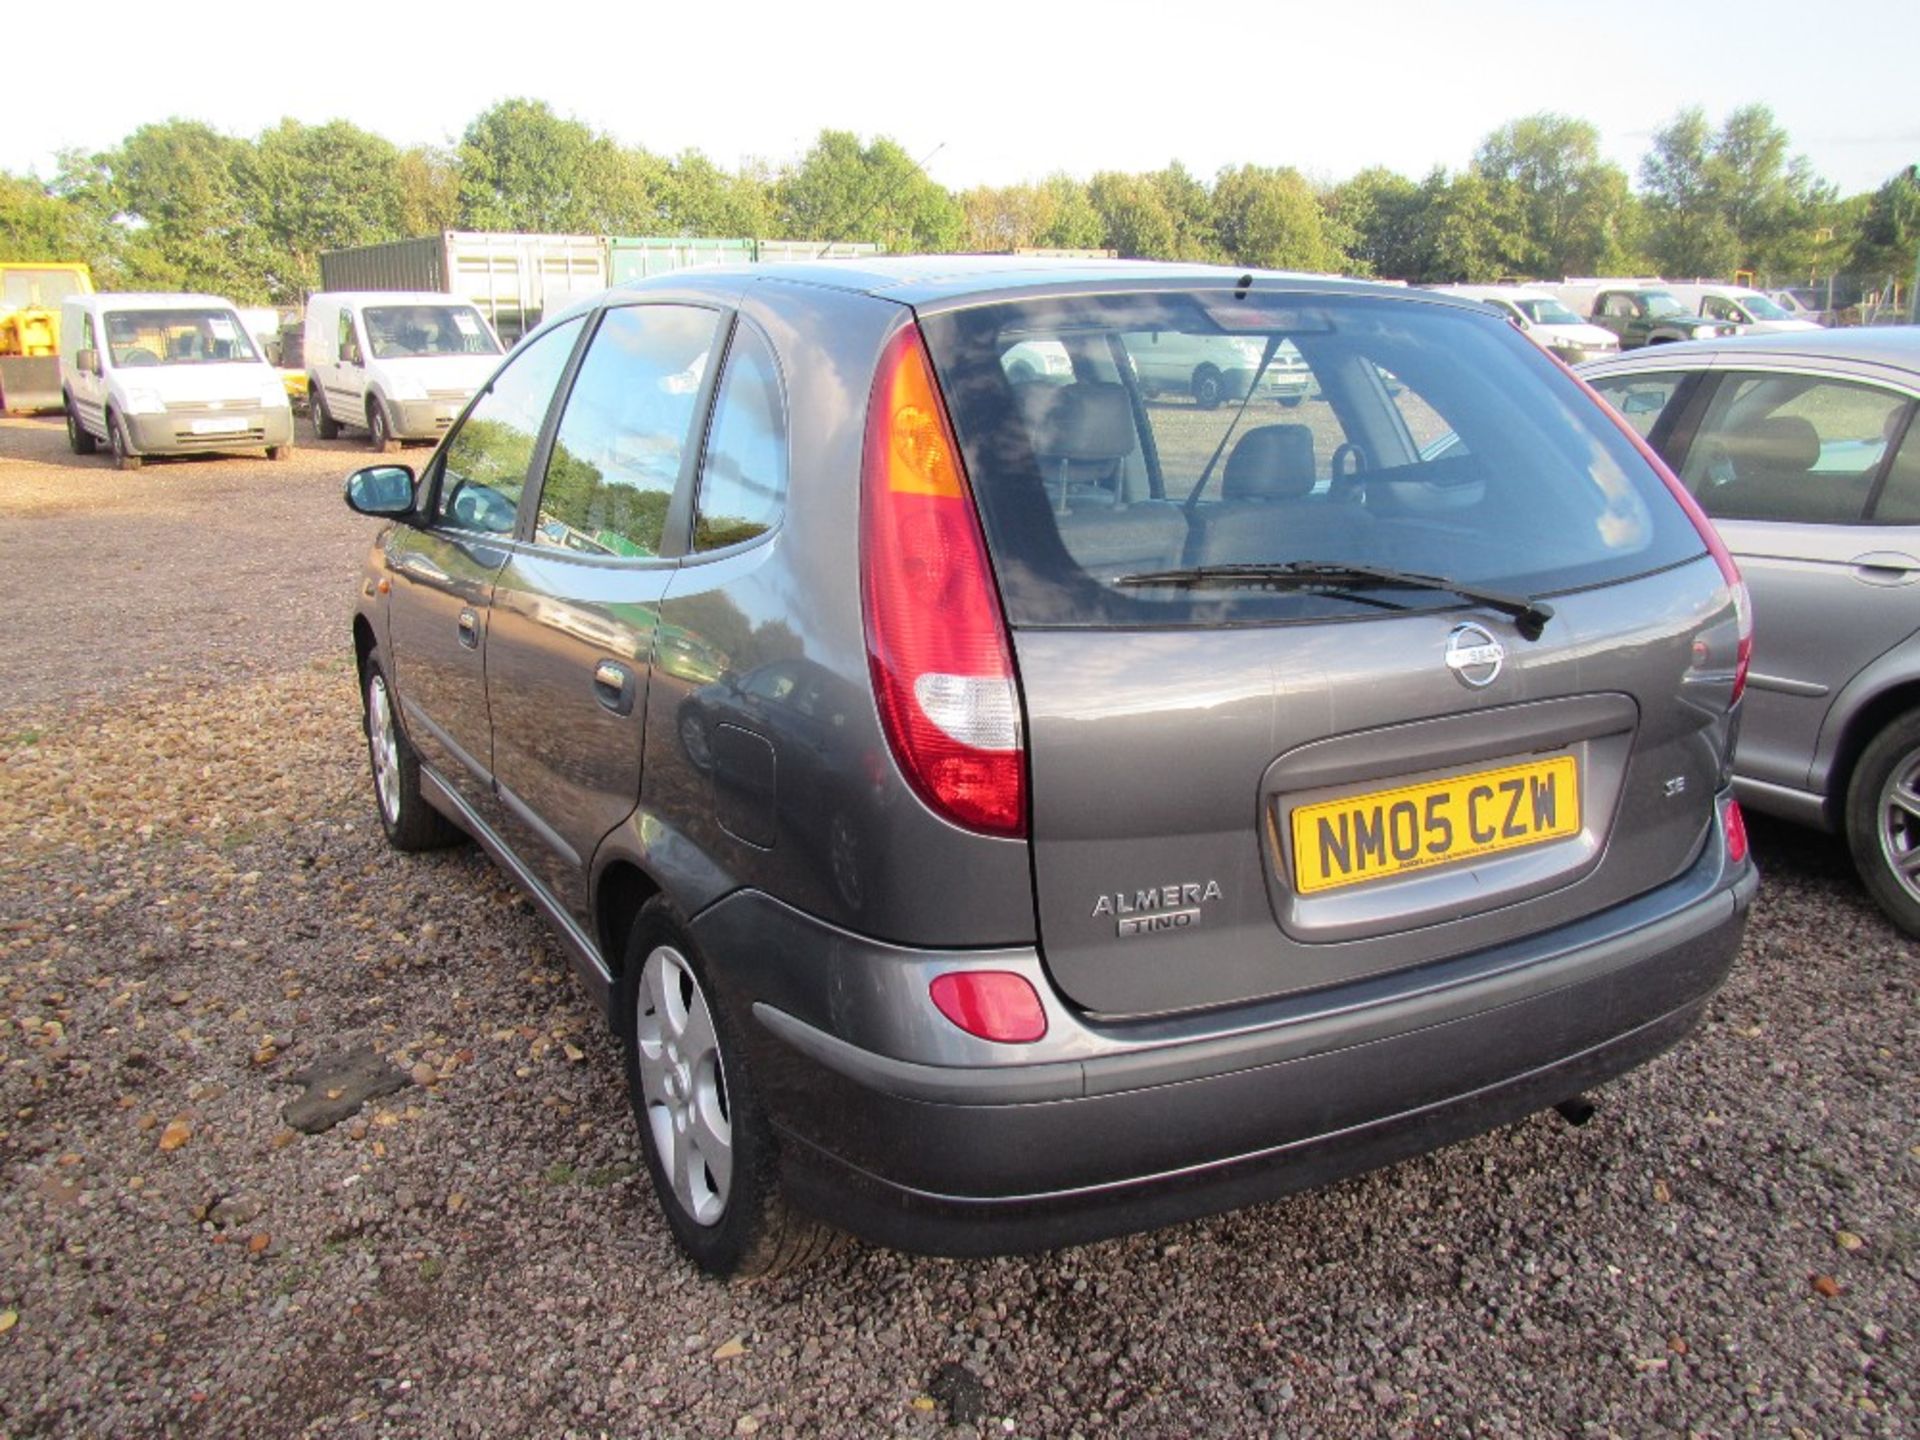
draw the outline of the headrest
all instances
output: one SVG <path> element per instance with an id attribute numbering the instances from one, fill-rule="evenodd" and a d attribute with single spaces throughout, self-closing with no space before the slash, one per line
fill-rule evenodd
<path id="1" fill-rule="evenodd" d="M 1820 457 L 1820 443 L 1817 431 L 1811 421 L 1799 416 L 1772 416 L 1746 425 L 1719 437 L 1737 472 L 1744 468 L 1764 467 L 1768 470 L 1798 472 L 1810 470 Z"/>
<path id="2" fill-rule="evenodd" d="M 1310 427 L 1298 424 L 1273 424 L 1248 430 L 1236 443 L 1227 460 L 1222 480 L 1222 498 L 1236 500 L 1296 499 L 1310 492 L 1316 481 L 1314 444 Z"/>
<path id="3" fill-rule="evenodd" d="M 1031 445 L 1035 456 L 1043 460 L 1106 461 L 1121 459 L 1133 452 L 1138 438 L 1133 413 L 1125 388 L 1118 383 L 1085 381 L 1060 385 L 1037 383 L 1018 387 L 1017 394 L 1028 425 Z"/>

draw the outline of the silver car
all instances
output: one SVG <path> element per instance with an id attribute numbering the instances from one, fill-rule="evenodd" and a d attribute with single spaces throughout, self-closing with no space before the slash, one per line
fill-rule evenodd
<path id="1" fill-rule="evenodd" d="M 1728 778 L 1748 630 L 1733 561 L 1610 411 L 1517 331 L 1477 304 L 1389 287 L 1202 267 L 900 257 L 662 275 L 559 313 L 517 345 L 420 472 L 383 464 L 349 478 L 349 503 L 379 518 L 352 624 L 380 821 L 398 849 L 476 838 L 546 914 L 624 1047 L 629 1095 L 663 1214 L 684 1251 L 713 1273 L 767 1271 L 810 1254 L 822 1220 L 893 1245 L 964 1255 L 1050 1247 L 1249 1203 L 1431 1148 L 1576 1097 L 1685 1037 L 1735 960 L 1756 878 Z M 1147 402 L 1144 353 L 1231 354 L 1248 377 L 1211 405 Z M 1288 411 L 1256 401 L 1284 351 L 1324 398 Z"/>
<path id="2" fill-rule="evenodd" d="M 1886 913 L 1907 932 L 1920 936 L 1920 428 L 1913 423 L 1920 390 L 1920 329 L 1902 327 L 1777 334 L 1660 348 L 1582 367 L 1582 372 L 1667 461 L 1716 525 L 1741 566 L 1755 603 L 1754 653 L 1736 761 L 1736 791 L 1753 809 L 1844 834 L 1863 881 Z"/>

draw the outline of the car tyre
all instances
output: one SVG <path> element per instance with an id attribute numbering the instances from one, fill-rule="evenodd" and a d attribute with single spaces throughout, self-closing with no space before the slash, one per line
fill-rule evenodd
<path id="1" fill-rule="evenodd" d="M 731 1015 L 718 1001 L 710 968 L 665 899 L 658 896 L 642 908 L 630 933 L 616 995 L 616 1020 L 625 1055 L 629 1095 L 658 1202 L 678 1246 L 697 1266 L 715 1277 L 740 1280 L 770 1276 L 802 1267 L 831 1249 L 837 1237 L 827 1226 L 788 1207 L 778 1191 L 776 1146 Z"/>
<path id="2" fill-rule="evenodd" d="M 67 435 L 69 446 L 74 454 L 82 456 L 93 455 L 96 451 L 98 442 L 79 420 L 72 397 L 67 395 L 64 400 Z"/>
<path id="3" fill-rule="evenodd" d="M 370 400 L 368 410 L 369 441 L 372 451 L 385 454 L 397 453 L 401 448 L 401 443 L 391 435 L 391 426 L 383 402 L 376 397 Z"/>
<path id="4" fill-rule="evenodd" d="M 1196 369 L 1192 378 L 1191 388 L 1193 396 L 1200 408 L 1209 410 L 1217 408 L 1225 398 L 1225 383 L 1223 374 L 1218 368 L 1210 364 L 1203 364 Z"/>
<path id="5" fill-rule="evenodd" d="M 127 434 L 124 421 L 114 412 L 109 410 L 106 415 L 109 450 L 115 466 L 122 471 L 138 470 L 143 465 L 143 457 L 133 450 Z"/>
<path id="6" fill-rule="evenodd" d="M 331 416 L 327 409 L 323 390 L 310 376 L 308 392 L 310 418 L 316 438 L 325 441 L 335 440 L 339 435 L 341 426 Z"/>
<path id="7" fill-rule="evenodd" d="M 290 459 L 294 448 L 293 444 L 290 439 L 288 442 L 278 445 L 271 445 L 266 447 L 266 459 L 276 462 Z"/>
<path id="8" fill-rule="evenodd" d="M 1845 819 L 1848 844 L 1861 879 L 1874 900 L 1893 922 L 1909 935 L 1920 937 L 1920 711 L 1906 713 L 1885 727 L 1863 751 L 1848 788 Z"/>
<path id="9" fill-rule="evenodd" d="M 445 848 L 465 838 L 457 826 L 426 802 L 420 790 L 420 763 L 399 724 L 396 705 L 377 650 L 367 657 L 363 673 L 363 717 L 377 810 L 389 844 L 398 851 L 417 852 Z"/>

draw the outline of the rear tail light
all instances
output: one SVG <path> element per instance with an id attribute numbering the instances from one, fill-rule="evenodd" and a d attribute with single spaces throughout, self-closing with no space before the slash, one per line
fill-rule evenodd
<path id="1" fill-rule="evenodd" d="M 866 638 L 878 707 L 895 760 L 913 788 L 936 812 L 964 827 L 996 835 L 1026 835 L 1024 755 L 1017 690 L 1009 642 L 970 488 L 917 325 L 908 325 L 885 347 L 871 399 L 864 453 L 861 561 Z"/>
<path id="2" fill-rule="evenodd" d="M 1728 800 L 1723 813 L 1723 827 L 1727 857 L 1731 863 L 1738 864 L 1746 859 L 1750 847 L 1742 810 L 1737 800 Z"/>
<path id="3" fill-rule="evenodd" d="M 935 1005 L 946 1018 L 966 1032 L 980 1038 L 1003 1043 L 1032 1043 L 1044 1038 L 1048 1027 L 1044 1008 L 1032 983 L 1020 974 L 1002 971 L 959 971 L 940 975 L 931 982 L 930 995 Z"/>
<path id="4" fill-rule="evenodd" d="M 1735 611 L 1738 637 L 1734 678 L 1729 703 L 1738 702 L 1746 686 L 1752 651 L 1753 619 L 1749 592 L 1733 558 L 1708 517 L 1665 462 L 1643 437 L 1583 378 L 1562 362 L 1561 366 L 1580 388 L 1607 414 L 1645 460 L 1651 465 L 1692 521 L 1729 587 Z"/>

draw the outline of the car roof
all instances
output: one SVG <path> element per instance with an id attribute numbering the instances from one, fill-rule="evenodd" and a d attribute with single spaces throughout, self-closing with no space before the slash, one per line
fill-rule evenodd
<path id="1" fill-rule="evenodd" d="M 1855 327 L 1780 333 L 1761 333 L 1721 339 L 1678 343 L 1644 348 L 1633 357 L 1650 364 L 1669 357 L 1720 354 L 1732 356 L 1765 355 L 1843 360 L 1871 363 L 1920 373 L 1920 325 L 1881 327 Z"/>
<path id="2" fill-rule="evenodd" d="M 215 295 L 172 292 L 96 292 L 89 295 L 68 297 L 70 301 L 79 301 L 98 307 L 102 312 L 123 309 L 194 309 L 210 307 L 236 308 L 231 300 Z"/>
<path id="3" fill-rule="evenodd" d="M 1325 275 L 1181 262 L 986 255 L 869 256 L 771 264 L 715 266 L 674 272 L 613 287 L 616 295 L 665 288 L 703 287 L 708 283 L 737 291 L 741 281 L 814 285 L 862 293 L 917 306 L 942 304 L 1050 288 L 1193 286 L 1227 288 L 1250 276 L 1255 284 L 1283 282 L 1286 289 L 1407 296 L 1463 303 L 1460 299 L 1397 285 Z"/>

